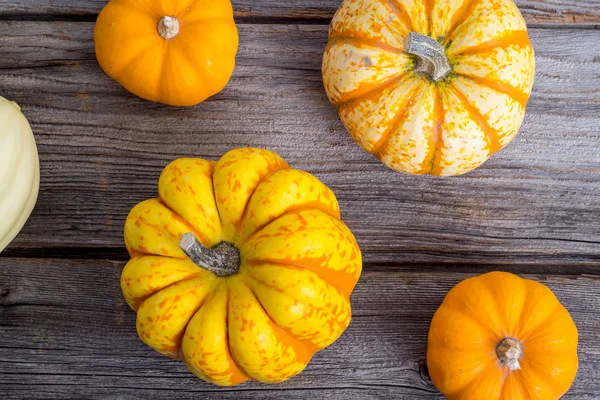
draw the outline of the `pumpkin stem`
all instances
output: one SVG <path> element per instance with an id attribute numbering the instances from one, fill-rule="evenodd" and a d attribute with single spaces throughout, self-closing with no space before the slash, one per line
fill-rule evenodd
<path id="1" fill-rule="evenodd" d="M 443 46 L 439 42 L 428 36 L 412 32 L 406 37 L 404 45 L 407 52 L 416 56 L 417 60 L 415 72 L 425 74 L 432 80 L 436 82 L 446 77 L 451 70 L 451 67 Z"/>
<path id="2" fill-rule="evenodd" d="M 496 347 L 496 353 L 498 357 L 503 365 L 507 365 L 511 371 L 520 370 L 519 358 L 521 360 L 523 353 L 523 346 L 518 340 L 513 338 L 507 337 L 502 340 Z"/>
<path id="3" fill-rule="evenodd" d="M 215 274 L 220 277 L 225 277 L 238 273 L 241 263 L 239 250 L 233 244 L 226 242 L 222 242 L 209 250 L 199 242 L 193 233 L 189 232 L 182 235 L 180 241 L 179 246 L 190 259 L 198 266 Z"/>
<path id="4" fill-rule="evenodd" d="M 158 25 L 158 31 L 161 37 L 167 40 L 171 39 L 178 35 L 180 28 L 180 23 L 178 19 L 174 17 L 168 16 L 164 16 L 159 20 Z"/>

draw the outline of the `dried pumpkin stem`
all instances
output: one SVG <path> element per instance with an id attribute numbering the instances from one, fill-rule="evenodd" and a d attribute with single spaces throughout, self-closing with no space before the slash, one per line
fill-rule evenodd
<path id="1" fill-rule="evenodd" d="M 239 272 L 240 265 L 240 252 L 233 244 L 226 242 L 222 242 L 213 248 L 209 249 L 202 245 L 197 239 L 193 233 L 189 232 L 182 235 L 180 241 L 179 246 L 190 259 L 198 266 L 213 273 L 218 276 L 223 277 L 233 275 Z"/>
<path id="2" fill-rule="evenodd" d="M 451 67 L 443 46 L 439 42 L 428 36 L 412 32 L 405 38 L 405 50 L 409 53 L 417 57 L 415 72 L 425 74 L 431 79 L 436 82 L 446 77 L 451 70 Z"/>
<path id="3" fill-rule="evenodd" d="M 507 337 L 502 340 L 496 347 L 496 353 L 502 364 L 507 365 L 511 371 L 520 370 L 520 365 L 518 360 L 522 358 L 523 350 L 523 346 L 518 340 L 513 338 Z"/>
<path id="4" fill-rule="evenodd" d="M 158 25 L 158 31 L 161 37 L 167 40 L 171 39 L 178 35 L 180 28 L 180 23 L 178 19 L 174 17 L 168 16 L 164 16 L 159 20 Z"/>

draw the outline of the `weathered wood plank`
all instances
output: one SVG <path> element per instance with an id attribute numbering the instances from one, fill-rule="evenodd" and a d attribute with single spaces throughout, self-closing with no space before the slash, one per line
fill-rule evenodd
<path id="1" fill-rule="evenodd" d="M 317 354 L 304 372 L 289 382 L 274 386 L 252 383 L 232 389 L 220 389 L 195 379 L 181 363 L 158 355 L 138 339 L 135 330 L 135 316 L 121 296 L 118 280 L 123 262 L 70 260 L 29 260 L 0 258 L 0 397 L 7 400 L 21 398 L 158 398 L 199 398 L 198 394 L 213 391 L 222 399 L 257 398 L 265 399 L 310 398 L 318 392 L 318 399 L 442 399 L 427 377 L 425 358 L 428 328 L 431 318 L 448 290 L 468 274 L 385 272 L 365 271 L 352 297 L 354 319 L 347 332 L 332 346 Z M 597 344 L 600 340 L 600 281 L 597 276 L 532 276 L 548 285 L 569 310 L 578 327 L 580 335 L 580 368 L 576 381 L 565 399 L 592 400 L 600 393 L 600 354 Z"/>
<path id="2" fill-rule="evenodd" d="M 290 0 L 282 1 L 260 0 L 232 0 L 236 17 L 241 19 L 246 18 L 269 18 L 285 24 L 286 20 L 321 20 L 325 22 L 331 18 L 341 3 L 341 0 Z M 542 23 L 561 24 L 600 24 L 600 0 L 515 0 L 528 23 L 538 24 Z M 45 17 L 58 18 L 56 17 L 91 18 L 95 17 L 106 4 L 108 0 L 0 0 L 0 18 L 16 17 L 21 18 L 33 17 L 41 19 Z"/>
<path id="3" fill-rule="evenodd" d="M 600 37 L 600 30 L 565 30 L 557 39 L 556 30 L 534 29 L 531 34 L 537 53 L 538 75 L 525 123 L 516 141 L 477 170 L 462 177 L 446 179 L 406 176 L 390 171 L 353 143 L 324 94 L 320 72 L 321 54 L 326 42 L 326 26 L 241 25 L 241 46 L 237 69 L 227 89 L 212 99 L 195 108 L 171 108 L 134 98 L 102 73 L 93 56 L 92 23 L 40 23 L 15 21 L 0 23 L 0 94 L 20 103 L 32 124 L 40 150 L 42 181 L 39 202 L 27 226 L 11 247 L 17 249 L 77 247 L 122 249 L 122 224 L 131 207 L 143 199 L 156 196 L 157 178 L 162 168 L 172 159 L 183 156 L 217 158 L 234 147 L 255 146 L 274 149 L 296 167 L 314 173 L 334 190 L 340 201 L 344 219 L 354 231 L 365 254 L 365 262 L 421 267 L 433 265 L 523 265 L 540 271 L 591 272 L 600 264 Z"/>

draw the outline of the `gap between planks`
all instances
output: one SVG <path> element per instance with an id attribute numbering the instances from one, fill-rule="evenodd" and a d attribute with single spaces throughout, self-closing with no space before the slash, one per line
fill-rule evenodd
<path id="1" fill-rule="evenodd" d="M 34 129 L 41 159 L 42 184 L 39 201 L 27 225 L 10 247 L 21 256 L 55 248 L 106 248 L 125 260 L 122 226 L 129 210 L 141 200 L 156 196 L 157 179 L 163 167 L 174 158 L 188 156 L 216 159 L 233 147 L 255 146 L 273 149 L 295 167 L 311 172 L 334 190 L 342 208 L 342 217 L 358 239 L 367 266 L 427 267 L 434 265 L 487 268 L 516 265 L 520 271 L 529 268 L 567 270 L 572 266 L 582 273 L 600 265 L 598 214 L 600 210 L 600 151 L 598 70 L 600 50 L 600 31 L 565 30 L 558 41 L 554 30 L 534 29 L 529 32 L 537 52 L 538 76 L 526 119 L 517 140 L 473 173 L 450 179 L 409 176 L 391 172 L 353 143 L 324 94 L 320 68 L 327 37 L 327 26 L 241 25 L 239 34 L 243 41 L 233 79 L 223 92 L 199 106 L 187 109 L 171 108 L 143 101 L 126 92 L 100 70 L 94 58 L 92 35 L 94 23 L 13 22 L 0 22 L 0 94 L 21 104 Z"/>

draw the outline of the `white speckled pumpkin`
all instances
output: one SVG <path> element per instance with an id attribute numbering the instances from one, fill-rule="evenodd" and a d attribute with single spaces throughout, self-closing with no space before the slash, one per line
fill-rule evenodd
<path id="1" fill-rule="evenodd" d="M 37 150 L 33 134 L 30 125 L 17 104 L 0 97 L 0 252 L 6 248 L 22 228 L 30 214 L 36 202 L 39 188 L 39 163 Z"/>
<path id="2" fill-rule="evenodd" d="M 515 136 L 522 122 L 535 75 L 535 61 L 525 22 L 512 0 L 345 0 L 333 18 L 323 62 L 323 78 L 327 94 L 338 110 L 343 123 L 356 142 L 394 170 L 412 174 L 459 175 L 478 167 L 495 152 L 508 144 Z"/>

